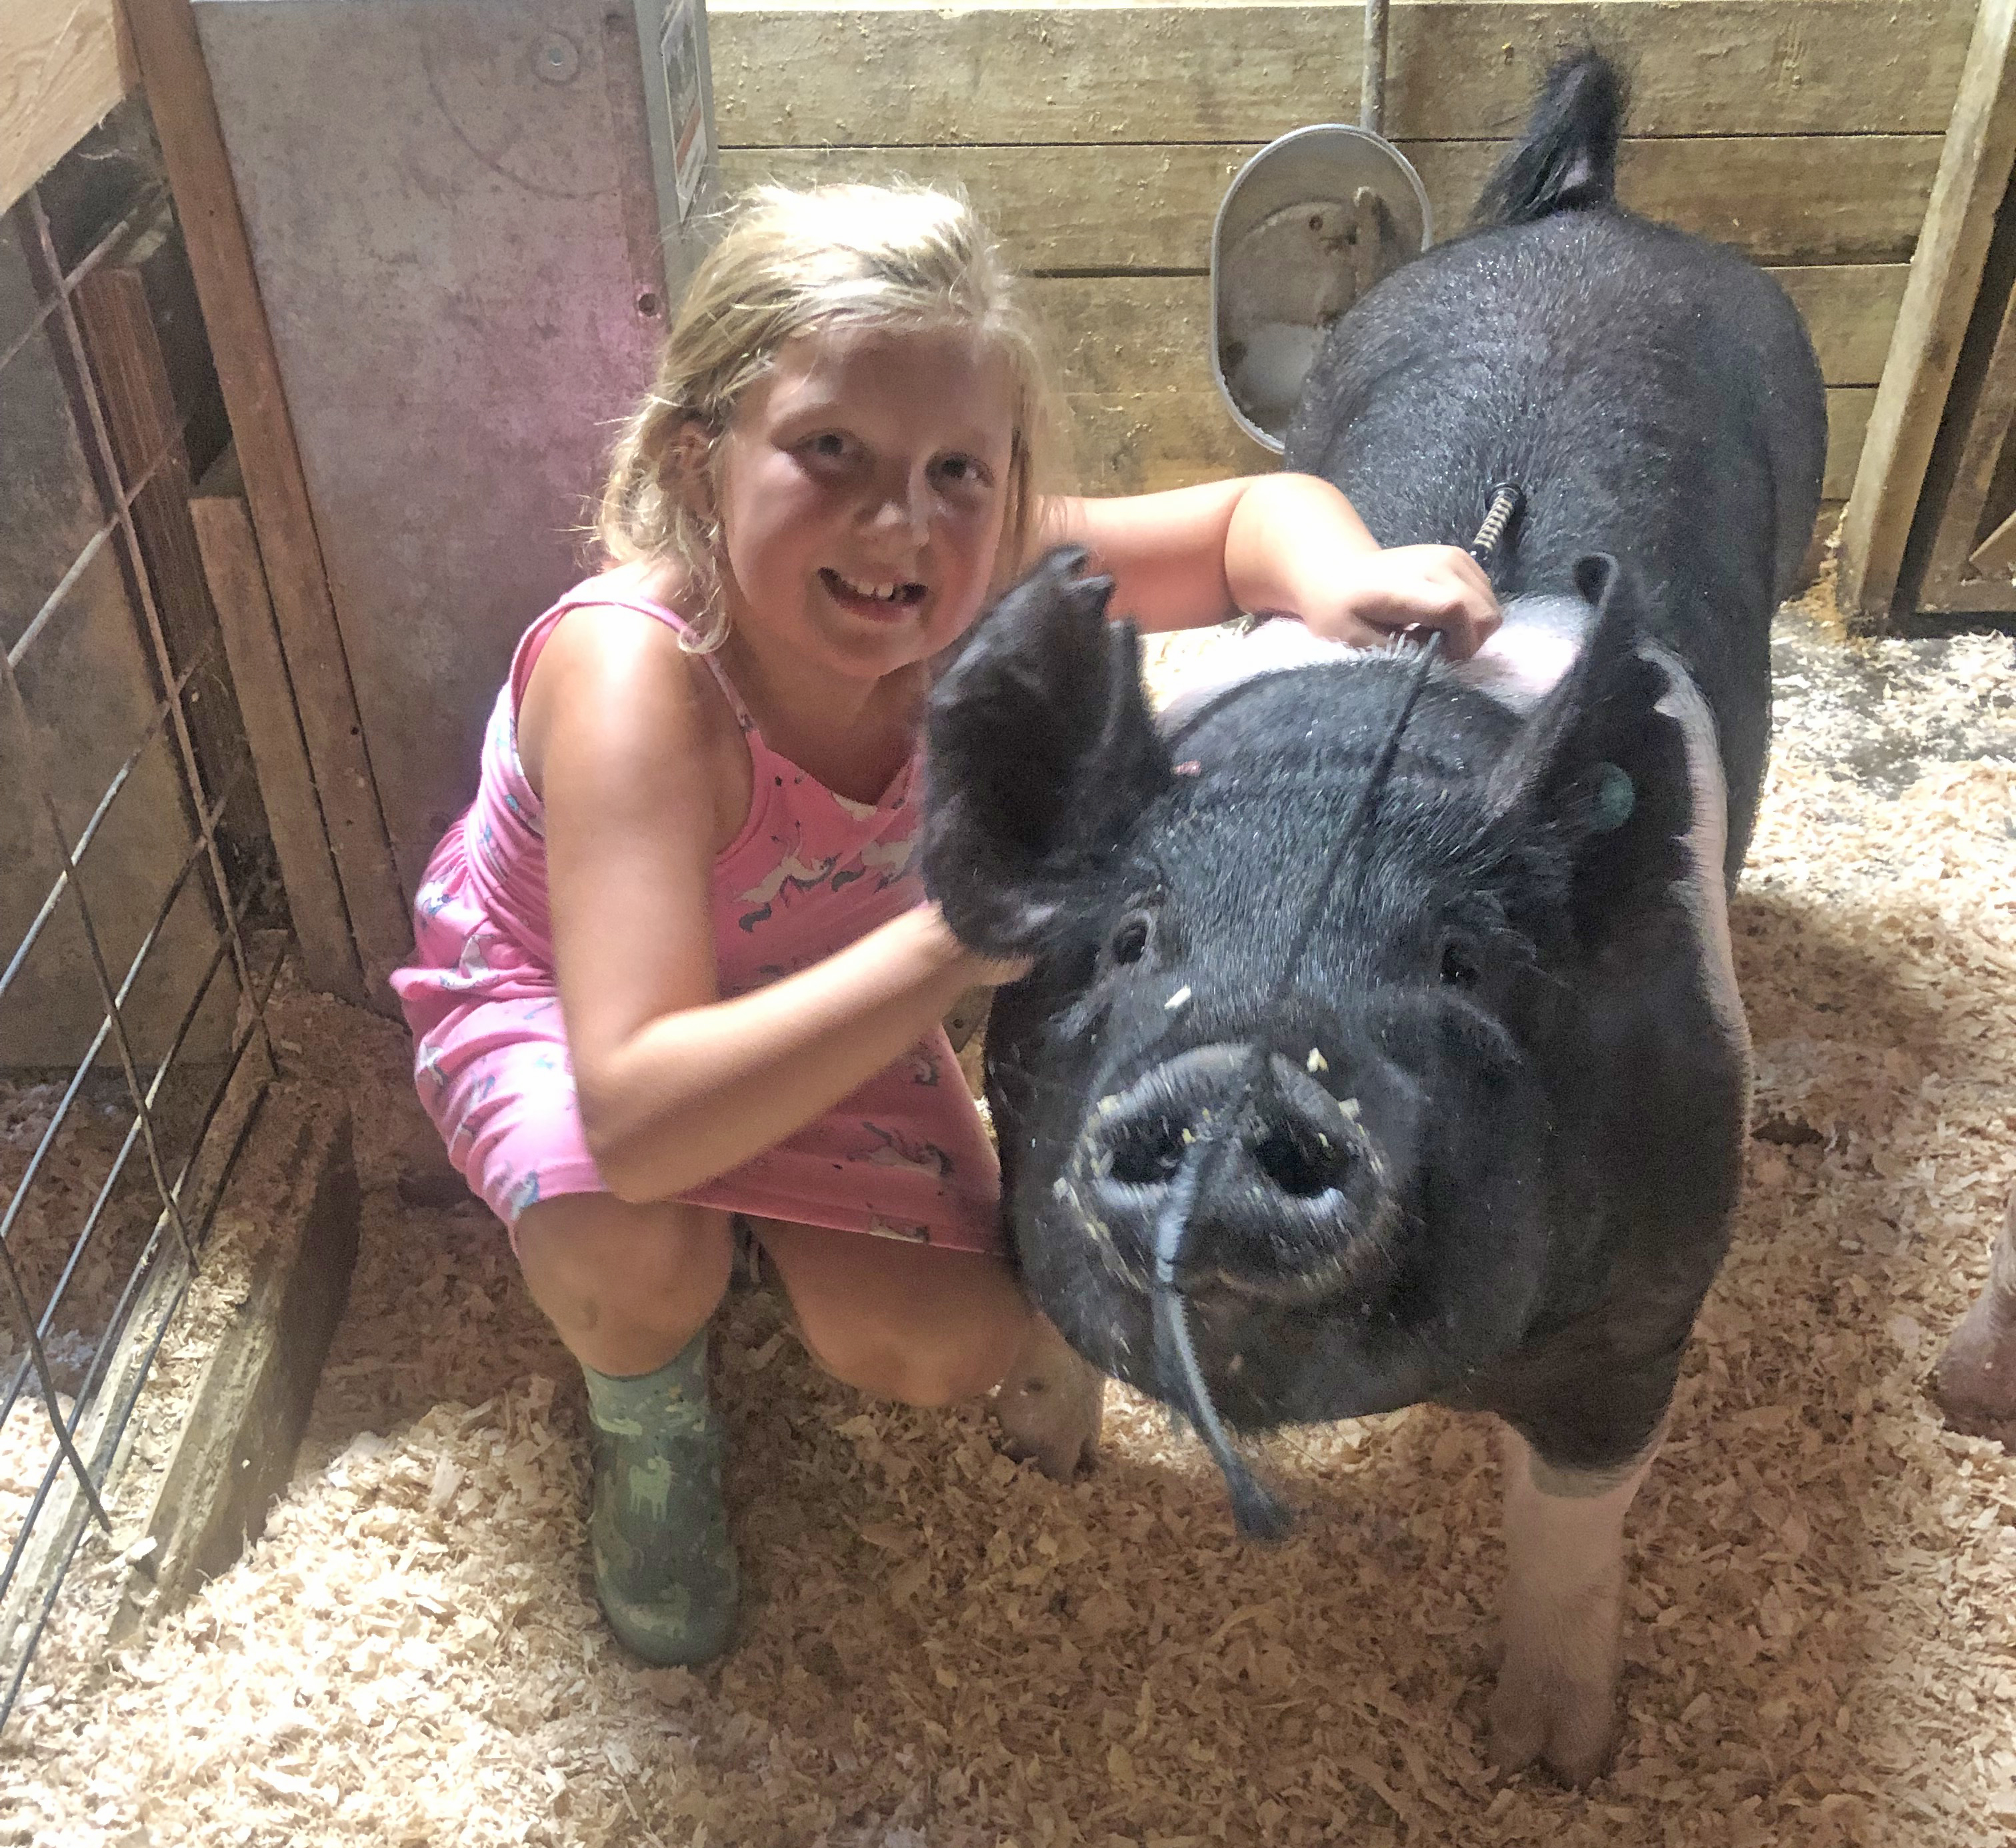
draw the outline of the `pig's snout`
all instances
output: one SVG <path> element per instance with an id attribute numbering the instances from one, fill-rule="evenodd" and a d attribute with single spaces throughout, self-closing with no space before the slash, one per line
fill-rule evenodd
<path id="1" fill-rule="evenodd" d="M 1090 1133 L 1107 1191 L 1133 1205 L 1132 1189 L 1164 1187 L 1172 1183 L 1191 1144 L 1235 1111 L 1238 1119 L 1227 1126 L 1227 1139 L 1235 1144 L 1224 1160 L 1248 1169 L 1247 1183 L 1300 1200 L 1316 1198 L 1342 1185 L 1355 1158 L 1346 1117 L 1335 1099 L 1276 1054 L 1255 1084 L 1250 1101 L 1237 1094 L 1253 1064 L 1250 1048 L 1211 1046 L 1185 1054 L 1153 1070 L 1104 1109 Z"/>
<path id="2" fill-rule="evenodd" d="M 1095 1108 L 1080 1139 L 1070 1187 L 1089 1227 L 1129 1281 L 1144 1288 L 1154 1273 L 1157 1230 L 1187 1153 L 1204 1138 L 1219 1145 L 1204 1173 L 1182 1247 L 1177 1281 L 1187 1292 L 1210 1294 L 1216 1287 L 1238 1295 L 1286 1301 L 1317 1298 L 1340 1286 L 1390 1223 L 1396 1209 L 1385 1159 L 1368 1133 L 1358 1097 L 1333 1094 L 1305 1068 L 1275 1053 L 1257 1072 L 1251 1046 L 1220 1043 L 1193 1049 L 1161 1063 Z"/>

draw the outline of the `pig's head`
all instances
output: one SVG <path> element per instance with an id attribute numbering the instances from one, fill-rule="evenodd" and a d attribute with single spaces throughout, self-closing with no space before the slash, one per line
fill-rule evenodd
<path id="1" fill-rule="evenodd" d="M 1612 563 L 1585 559 L 1575 587 L 1598 613 L 1576 667 L 1523 719 L 1437 669 L 1422 685 L 1394 740 L 1417 664 L 1403 653 L 1269 675 L 1235 688 L 1165 738 L 1143 697 L 1132 627 L 1106 620 L 1107 580 L 1079 577 L 1080 557 L 1055 553 L 985 618 L 932 697 L 923 873 L 956 931 L 976 949 L 1036 958 L 1031 976 L 998 996 L 987 1051 L 1016 1249 L 1035 1299 L 1082 1354 L 1119 1378 L 1245 1428 L 1365 1414 L 1449 1393 L 1527 1334 L 1554 1265 L 1573 1264 L 1549 1223 L 1578 1158 L 1574 1126 L 1556 1122 L 1560 1072 L 1589 1053 L 1585 992 L 1600 971 L 1629 960 L 1648 912 L 1637 897 L 1669 889 L 1690 821 L 1683 740 L 1656 708 L 1666 676 L 1637 650 L 1638 626 Z M 1194 1391 L 1176 1385 L 1160 1300 L 1180 1296 Z M 1391 769 L 1366 791 L 1383 750 Z"/>

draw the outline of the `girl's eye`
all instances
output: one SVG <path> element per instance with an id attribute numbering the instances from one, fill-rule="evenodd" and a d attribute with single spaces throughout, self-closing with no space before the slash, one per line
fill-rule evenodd
<path id="1" fill-rule="evenodd" d="M 1133 913 L 1124 918 L 1116 928 L 1109 944 L 1109 956 L 1116 965 L 1130 964 L 1138 961 L 1145 953 L 1150 939 L 1151 930 L 1150 920 L 1144 913 Z"/>
<path id="2" fill-rule="evenodd" d="M 939 465 L 941 475 L 954 484 L 963 485 L 977 483 L 984 480 L 985 472 L 981 464 L 973 456 L 954 456 L 945 459 Z"/>
<path id="3" fill-rule="evenodd" d="M 811 438 L 806 445 L 808 452 L 822 459 L 837 460 L 844 456 L 847 447 L 845 439 L 837 433 L 823 433 Z"/>

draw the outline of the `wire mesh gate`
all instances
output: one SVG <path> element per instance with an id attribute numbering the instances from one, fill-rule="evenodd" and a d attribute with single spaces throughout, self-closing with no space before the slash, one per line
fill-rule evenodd
<path id="1" fill-rule="evenodd" d="M 229 437 L 144 106 L 125 105 L 0 221 L 0 1724 L 13 1709 L 69 1565 L 88 1532 L 110 1528 L 103 1492 L 149 1367 L 201 1260 L 209 1223 L 276 1065 L 265 1013 L 289 943 L 265 814 L 188 511 L 191 483 Z"/>

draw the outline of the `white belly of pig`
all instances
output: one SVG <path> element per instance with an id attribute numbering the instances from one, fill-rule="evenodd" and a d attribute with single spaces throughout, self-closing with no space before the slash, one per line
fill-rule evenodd
<path id="1" fill-rule="evenodd" d="M 1517 712 L 1528 710 L 1561 680 L 1576 657 L 1594 614 L 1589 606 L 1575 596 L 1514 597 L 1504 605 L 1503 624 L 1474 657 L 1455 667 L 1454 675 Z M 1391 647 L 1359 648 L 1319 638 L 1298 620 L 1276 618 L 1221 644 L 1179 677 L 1173 693 L 1161 708 L 1160 722 L 1165 731 L 1174 730 L 1215 697 L 1256 677 L 1309 666 L 1364 659 L 1391 652 Z"/>

